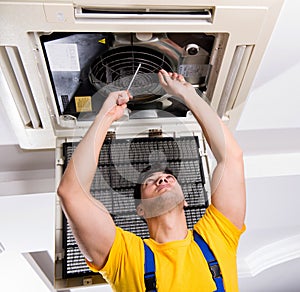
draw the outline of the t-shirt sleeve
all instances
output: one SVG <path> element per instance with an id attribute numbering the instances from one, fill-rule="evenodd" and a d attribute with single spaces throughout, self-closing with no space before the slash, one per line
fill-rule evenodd
<path id="1" fill-rule="evenodd" d="M 194 227 L 197 232 L 202 235 L 203 238 L 214 245 L 214 243 L 219 243 L 223 245 L 225 244 L 230 249 L 235 252 L 237 248 L 238 242 L 241 235 L 246 229 L 245 225 L 243 225 L 242 229 L 239 229 L 226 217 L 211 204 L 207 209 L 205 215 L 198 221 Z"/>
<path id="2" fill-rule="evenodd" d="M 100 272 L 105 280 L 111 285 L 113 289 L 117 287 L 119 292 L 124 282 L 131 281 L 131 283 L 136 282 L 137 286 L 139 280 L 143 279 L 143 269 L 142 269 L 144 261 L 144 257 L 143 242 L 139 237 L 132 233 L 125 231 L 117 226 L 115 239 L 109 254 L 108 259 L 105 265 L 101 270 L 97 270 L 93 265 L 93 264 L 87 261 L 87 263 L 90 269 L 95 272 Z"/>
<path id="3" fill-rule="evenodd" d="M 239 291 L 238 286 L 236 261 L 237 249 L 240 236 L 245 230 L 245 224 L 240 230 L 226 217 L 211 204 L 207 209 L 205 214 L 196 224 L 194 228 L 203 238 L 212 250 L 220 266 L 224 281 L 225 291 Z"/>

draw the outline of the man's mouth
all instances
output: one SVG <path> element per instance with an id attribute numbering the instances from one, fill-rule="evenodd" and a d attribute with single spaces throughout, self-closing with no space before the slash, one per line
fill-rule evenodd
<path id="1" fill-rule="evenodd" d="M 165 185 L 161 185 L 157 187 L 157 191 L 159 192 L 164 189 L 170 189 L 170 185 L 168 184 L 163 184 Z"/>

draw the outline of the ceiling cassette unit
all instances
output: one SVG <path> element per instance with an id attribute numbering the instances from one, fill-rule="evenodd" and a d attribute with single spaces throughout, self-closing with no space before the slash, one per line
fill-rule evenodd
<path id="1" fill-rule="evenodd" d="M 218 113 L 222 117 L 227 120 L 231 129 L 236 126 L 256 72 L 275 24 L 283 2 L 275 0 L 251 1 L 189 1 L 189 3 L 180 0 L 165 2 L 145 0 L 141 2 L 120 0 L 117 6 L 108 1 L 77 1 L 73 0 L 59 1 L 23 1 L 0 2 L 1 13 L 0 24 L 0 67 L 1 99 L 11 121 L 21 147 L 26 149 L 55 148 L 57 137 L 72 135 L 77 131 L 82 135 L 86 131 L 109 91 L 126 89 L 138 65 L 142 64 L 131 89 L 134 98 L 129 107 L 128 120 L 155 118 L 159 120 L 167 116 L 185 118 L 189 112 L 187 108 L 172 97 L 166 96 L 158 84 L 156 73 L 162 68 L 180 73 L 199 90 L 199 98 L 205 98 Z M 21 12 L 24 17 L 16 19 Z"/>

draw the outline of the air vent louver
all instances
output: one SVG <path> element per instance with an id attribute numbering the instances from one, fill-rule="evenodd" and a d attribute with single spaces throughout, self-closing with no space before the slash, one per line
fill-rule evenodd
<path id="1" fill-rule="evenodd" d="M 41 121 L 33 96 L 29 82 L 25 71 L 21 57 L 19 51 L 17 47 L 9 46 L 2 46 L 0 49 L 0 62 L 2 69 L 3 77 L 6 81 L 9 87 L 17 109 L 24 125 L 24 127 L 37 129 L 41 127 Z"/>

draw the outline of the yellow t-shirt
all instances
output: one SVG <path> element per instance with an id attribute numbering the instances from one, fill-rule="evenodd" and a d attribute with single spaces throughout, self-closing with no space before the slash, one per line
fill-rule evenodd
<path id="1" fill-rule="evenodd" d="M 154 253 L 155 258 L 156 278 L 157 288 L 158 292 L 175 292 L 192 291 L 211 292 L 217 290 L 207 263 L 198 245 L 193 239 L 192 231 L 189 231 L 186 239 L 160 244 L 151 239 L 144 240 Z M 117 227 L 115 240 L 111 249 L 107 263 L 100 272 L 110 285 L 114 291 L 123 292 L 140 292 L 145 291 L 144 280 L 144 247 L 141 238 Z M 211 204 L 207 209 L 205 215 L 195 224 L 194 228 L 204 239 L 208 244 L 216 257 L 220 266 L 226 291 L 230 292 L 234 292 L 238 291 L 238 286 L 236 260 L 236 254 L 239 237 L 245 231 L 245 225 L 240 231 L 223 215 Z M 91 269 L 94 271 L 92 264 L 88 263 Z"/>

